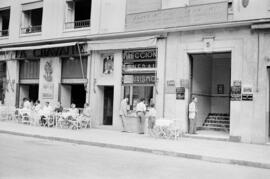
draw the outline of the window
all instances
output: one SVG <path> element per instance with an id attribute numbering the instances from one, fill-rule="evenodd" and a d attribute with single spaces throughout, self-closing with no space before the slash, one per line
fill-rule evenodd
<path id="1" fill-rule="evenodd" d="M 65 29 L 70 29 L 81 28 L 90 27 L 91 6 L 91 0 L 67 0 L 66 3 L 66 12 Z"/>
<path id="2" fill-rule="evenodd" d="M 22 24 L 21 33 L 23 34 L 32 33 L 41 32 L 42 22 L 42 13 L 43 15 L 42 1 L 39 1 L 39 2 L 27 4 L 22 5 Z"/>
<path id="3" fill-rule="evenodd" d="M 10 13 L 10 9 L 6 9 L 4 10 L 0 10 L 0 37 L 4 36 L 8 36 L 9 34 L 9 29 Z"/>

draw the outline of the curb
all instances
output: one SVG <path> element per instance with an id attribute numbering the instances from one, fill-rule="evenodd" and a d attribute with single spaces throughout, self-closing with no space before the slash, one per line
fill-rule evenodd
<path id="1" fill-rule="evenodd" d="M 189 159 L 193 159 L 211 162 L 217 163 L 230 164 L 238 165 L 243 166 L 253 167 L 257 168 L 270 169 L 270 163 L 263 163 L 250 161 L 231 159 L 219 158 L 217 157 L 205 156 L 197 154 L 191 154 L 187 153 L 175 152 L 163 150 L 159 150 L 151 149 L 140 147 L 128 146 L 113 144 L 103 143 L 99 142 L 95 142 L 80 140 L 71 139 L 59 137 L 45 136 L 33 134 L 27 134 L 18 132 L 14 132 L 10 131 L 0 130 L 0 133 L 26 137 L 31 137 L 35 138 L 53 140 L 63 142 L 72 143 L 82 145 L 86 145 L 100 147 L 116 149 L 124 150 L 129 151 L 134 151 L 148 153 L 152 153 L 152 154 L 168 156 L 185 158 Z"/>

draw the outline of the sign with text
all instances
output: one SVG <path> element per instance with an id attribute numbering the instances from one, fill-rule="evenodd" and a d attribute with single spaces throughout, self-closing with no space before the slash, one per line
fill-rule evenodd
<path id="1" fill-rule="evenodd" d="M 154 74 L 136 74 L 132 75 L 124 75 L 123 78 L 123 84 L 154 84 L 156 80 L 156 78 Z"/>
<path id="2" fill-rule="evenodd" d="M 54 93 L 54 84 L 52 83 L 46 83 L 42 85 L 42 98 L 45 99 L 53 99 Z"/>
<path id="3" fill-rule="evenodd" d="M 15 58 L 29 58 L 29 59 L 33 58 L 52 57 L 58 57 L 58 56 L 62 57 L 66 57 L 70 56 L 79 55 L 78 47 L 76 46 L 65 46 L 67 47 L 49 48 L 40 49 L 28 50 L 22 50 L 16 51 L 15 56 Z M 81 54 L 83 55 L 87 54 L 85 45 L 79 45 L 80 51 Z"/>
<path id="4" fill-rule="evenodd" d="M 173 80 L 168 80 L 166 83 L 166 93 L 169 94 L 175 94 L 176 92 L 175 81 Z"/>
<path id="5" fill-rule="evenodd" d="M 241 81 L 237 80 L 236 79 L 233 83 L 233 86 L 231 88 L 231 101 L 241 101 Z"/>
<path id="6" fill-rule="evenodd" d="M 176 99 L 179 100 L 184 100 L 185 98 L 185 88 L 183 87 L 177 87 L 176 90 Z"/>
<path id="7" fill-rule="evenodd" d="M 200 5 L 183 7 L 179 8 L 166 9 L 140 13 L 130 14 L 126 14 L 126 30 L 128 31 L 148 29 L 164 28 L 171 27 L 196 25 L 205 24 L 227 22 L 228 18 L 228 2 L 222 2 L 220 3 L 206 4 Z"/>
<path id="8" fill-rule="evenodd" d="M 244 101 L 253 101 L 253 91 L 251 86 L 243 86 L 242 99 Z"/>

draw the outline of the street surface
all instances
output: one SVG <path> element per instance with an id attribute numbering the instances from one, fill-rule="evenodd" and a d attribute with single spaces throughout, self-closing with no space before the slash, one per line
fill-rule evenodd
<path id="1" fill-rule="evenodd" d="M 121 178 L 126 179 L 133 178 L 148 179 L 152 178 L 183 179 L 220 179 L 224 178 L 237 179 L 270 179 L 270 170 L 234 165 L 220 164 L 196 160 L 157 155 L 145 153 L 97 147 L 66 143 L 62 142 L 3 134 L 0 134 L 0 179 L 7 178 L 21 179 L 28 178 L 32 179 L 47 178 L 77 178 L 75 179 L 84 178 Z"/>

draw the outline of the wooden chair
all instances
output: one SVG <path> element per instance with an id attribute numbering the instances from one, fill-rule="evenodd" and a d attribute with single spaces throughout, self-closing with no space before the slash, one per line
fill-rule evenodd
<path id="1" fill-rule="evenodd" d="M 45 126 L 49 127 L 53 127 L 55 122 L 55 120 L 53 119 L 55 119 L 53 115 L 49 115 L 45 117 L 46 123 L 45 121 Z"/>
<path id="2" fill-rule="evenodd" d="M 30 126 L 31 122 L 30 119 L 30 115 L 27 113 L 23 113 L 22 116 L 21 122 L 24 124 L 29 124 Z"/>

